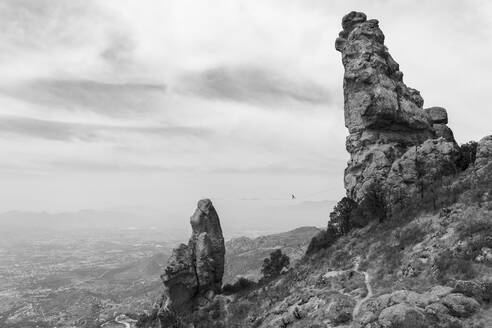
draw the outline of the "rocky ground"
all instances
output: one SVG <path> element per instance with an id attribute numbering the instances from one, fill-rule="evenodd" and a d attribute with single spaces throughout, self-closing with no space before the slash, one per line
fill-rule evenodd
<path id="1" fill-rule="evenodd" d="M 402 225 L 386 224 L 372 224 L 363 229 L 354 231 L 341 239 L 333 246 L 305 259 L 301 264 L 277 280 L 257 290 L 249 291 L 237 296 L 228 306 L 238 314 L 242 313 L 239 309 L 249 309 L 240 321 L 248 323 L 250 327 L 475 327 L 490 327 L 492 315 L 492 259 L 490 234 L 492 230 L 492 202 L 488 201 L 480 205 L 471 206 L 459 203 L 438 213 L 423 215 Z"/>

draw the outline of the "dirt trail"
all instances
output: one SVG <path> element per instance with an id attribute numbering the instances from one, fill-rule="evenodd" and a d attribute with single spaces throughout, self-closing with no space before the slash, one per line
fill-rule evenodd
<path id="1" fill-rule="evenodd" d="M 357 302 L 353 310 L 352 318 L 354 319 L 359 312 L 360 308 L 361 305 L 367 300 L 371 297 L 373 296 L 373 292 L 372 288 L 370 284 L 370 274 L 365 271 L 360 271 L 359 268 L 360 262 L 360 258 L 357 258 L 355 262 L 354 270 L 358 272 L 363 274 L 367 291 L 367 295 L 363 298 Z"/>
<path id="2" fill-rule="evenodd" d="M 128 319 L 125 315 L 119 315 L 113 320 L 117 323 L 121 324 L 125 326 L 125 328 L 132 328 L 132 326 Z"/>

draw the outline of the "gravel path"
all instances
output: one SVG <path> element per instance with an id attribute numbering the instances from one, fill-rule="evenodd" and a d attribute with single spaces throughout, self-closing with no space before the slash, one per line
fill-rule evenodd
<path id="1" fill-rule="evenodd" d="M 363 298 L 357 302 L 353 310 L 352 318 L 354 319 L 359 312 L 360 308 L 361 305 L 367 300 L 371 297 L 373 296 L 373 292 L 372 288 L 370 284 L 370 274 L 365 271 L 360 271 L 359 268 L 360 262 L 360 258 L 357 258 L 355 263 L 354 270 L 358 272 L 363 274 L 365 278 L 365 283 L 367 291 L 367 295 Z"/>

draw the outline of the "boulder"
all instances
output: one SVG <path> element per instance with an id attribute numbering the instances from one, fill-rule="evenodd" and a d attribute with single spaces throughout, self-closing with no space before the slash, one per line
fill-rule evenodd
<path id="1" fill-rule="evenodd" d="M 432 128 L 434 131 L 436 138 L 443 138 L 447 141 L 451 142 L 455 142 L 454 135 L 451 129 L 445 124 L 434 124 L 433 123 Z"/>
<path id="2" fill-rule="evenodd" d="M 455 286 L 453 290 L 453 293 L 460 293 L 466 295 L 464 296 L 472 297 L 478 300 L 483 299 L 485 296 L 486 291 L 485 284 L 481 282 L 476 281 L 464 280 L 458 280 L 455 282 Z"/>
<path id="3" fill-rule="evenodd" d="M 476 300 L 472 298 L 459 293 L 452 293 L 441 299 L 441 303 L 446 306 L 449 310 L 451 315 L 458 317 L 468 317 L 472 315 L 479 310 L 480 306 Z"/>
<path id="4" fill-rule="evenodd" d="M 453 288 L 446 286 L 437 285 L 437 286 L 432 287 L 430 290 L 425 293 L 430 299 L 439 299 L 453 292 Z"/>
<path id="5" fill-rule="evenodd" d="M 419 308 L 402 303 L 400 303 L 387 308 L 382 311 L 381 312 L 378 318 L 378 322 L 385 328 L 423 328 L 428 327 L 425 316 L 424 312 Z"/>
<path id="6" fill-rule="evenodd" d="M 425 307 L 425 312 L 430 315 L 438 317 L 439 316 L 444 316 L 449 314 L 449 312 L 448 308 L 441 303 L 433 303 Z"/>
<path id="7" fill-rule="evenodd" d="M 193 255 L 192 250 L 188 245 L 182 244 L 180 246 L 174 249 L 165 269 L 165 273 L 160 276 L 165 286 L 166 302 L 164 308 L 168 308 L 180 312 L 186 311 L 190 309 L 192 305 L 192 300 L 198 292 L 198 282 L 196 278 L 196 271 L 193 262 Z"/>
<path id="8" fill-rule="evenodd" d="M 391 204 L 393 212 L 407 209 L 412 205 L 422 207 L 437 206 L 441 201 L 435 191 L 440 184 L 443 177 L 457 173 L 456 163 L 460 155 L 459 147 L 453 142 L 449 142 L 442 138 L 437 139 L 430 139 L 419 145 L 414 146 L 393 163 L 384 186 L 388 196 L 388 202 Z"/>
<path id="9" fill-rule="evenodd" d="M 483 138 L 478 142 L 477 149 L 475 164 L 477 168 L 481 168 L 484 167 L 490 163 L 492 163 L 492 135 Z"/>
<path id="10" fill-rule="evenodd" d="M 448 122 L 447 110 L 441 107 L 431 107 L 425 109 L 426 111 L 429 115 L 432 123 L 435 124 L 447 124 Z"/>
<path id="11" fill-rule="evenodd" d="M 336 295 L 333 300 L 329 305 L 327 311 L 327 316 L 330 321 L 334 324 L 341 324 L 352 320 L 352 316 L 353 310 L 356 304 L 354 299 L 346 295 Z"/>

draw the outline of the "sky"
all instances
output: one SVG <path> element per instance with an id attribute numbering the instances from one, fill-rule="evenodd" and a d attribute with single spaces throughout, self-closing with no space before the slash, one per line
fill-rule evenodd
<path id="1" fill-rule="evenodd" d="M 492 3 L 488 1 L 327 0 L 213 0 L 1 0 L 0 5 L 0 161 L 0 211 L 74 211 L 82 209 L 137 208 L 169 210 L 191 214 L 198 199 L 208 197 L 223 207 L 234 208 L 249 215 L 262 206 L 292 205 L 290 194 L 296 194 L 296 203 L 326 200 L 335 201 L 343 196 L 343 171 L 348 157 L 344 146 L 347 133 L 343 121 L 342 66 L 339 52 L 334 51 L 334 41 L 340 30 L 341 18 L 351 10 L 364 11 L 369 17 L 379 19 L 390 53 L 399 63 L 407 85 L 420 90 L 427 106 L 445 106 L 458 143 L 477 140 L 491 132 L 492 112 L 489 108 L 492 64 Z"/>

